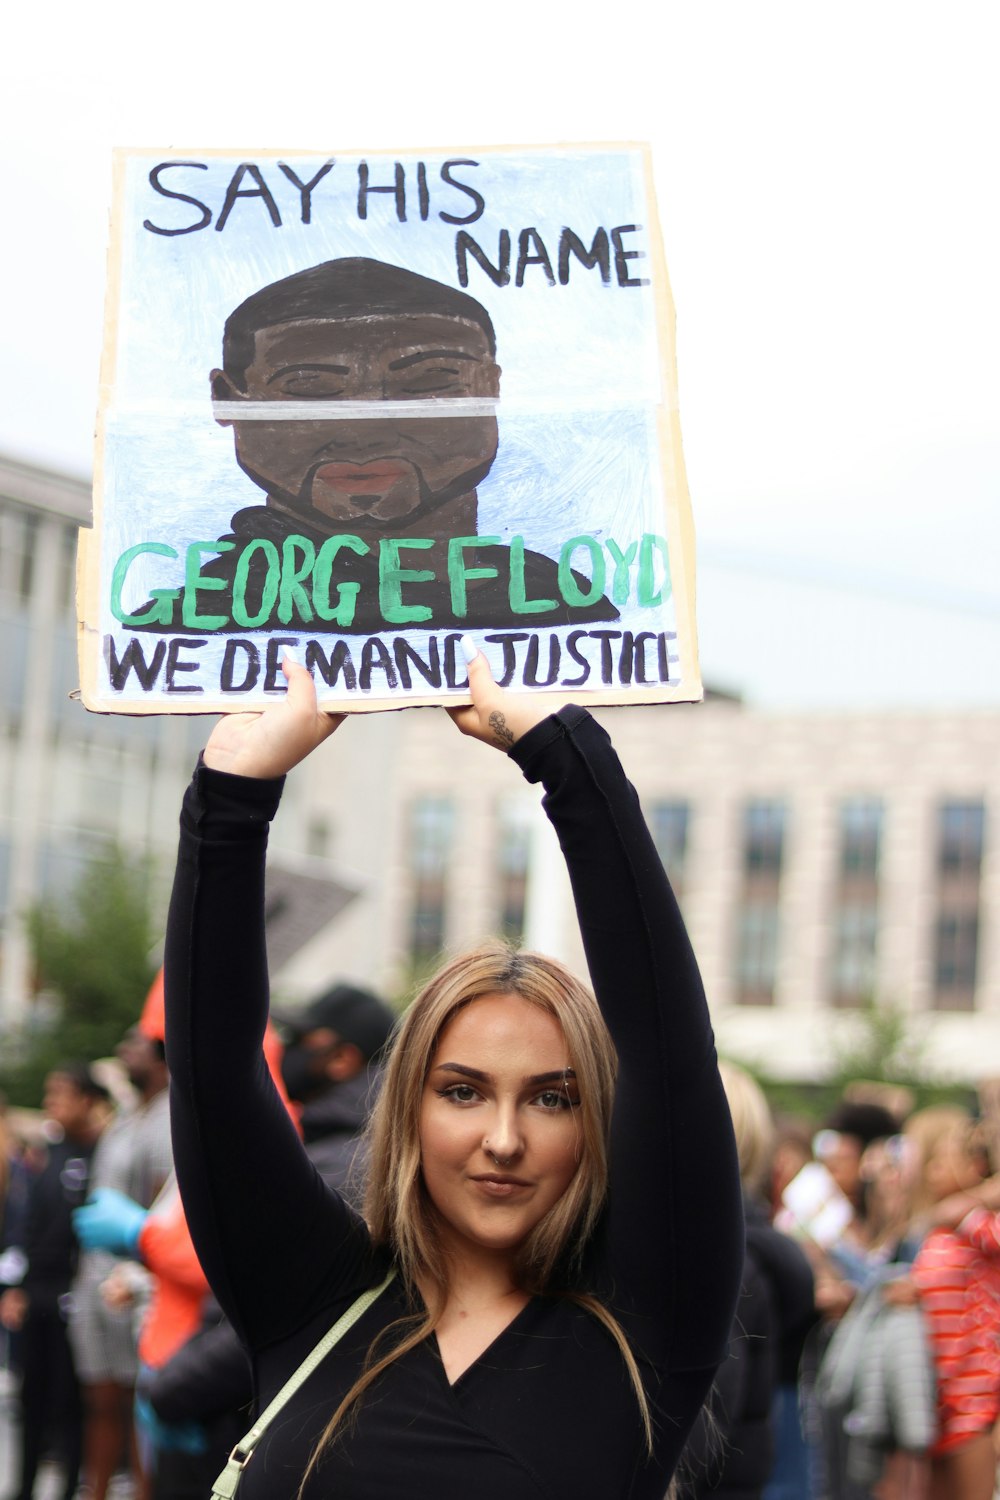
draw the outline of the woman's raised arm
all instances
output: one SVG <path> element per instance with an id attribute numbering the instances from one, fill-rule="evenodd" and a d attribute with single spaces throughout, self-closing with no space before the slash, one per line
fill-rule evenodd
<path id="1" fill-rule="evenodd" d="M 264 1062 L 262 1047 L 269 997 L 264 925 L 264 868 L 269 823 L 278 806 L 284 773 L 332 733 L 340 719 L 318 713 L 313 682 L 304 667 L 286 662 L 287 697 L 263 713 L 227 716 L 216 725 L 184 801 L 177 870 L 168 921 L 165 963 L 168 1053 L 175 1162 L 194 1243 L 217 1296 L 245 1341 L 259 1347 L 305 1321 L 316 1304 L 339 1292 L 335 1277 L 363 1274 L 368 1236 L 320 1180 L 304 1152 Z"/>

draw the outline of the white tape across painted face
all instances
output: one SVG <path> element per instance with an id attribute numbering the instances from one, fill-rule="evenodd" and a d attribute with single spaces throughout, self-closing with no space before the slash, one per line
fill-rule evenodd
<path id="1" fill-rule="evenodd" d="M 212 401 L 213 415 L 217 421 L 229 422 L 262 421 L 357 420 L 394 418 L 494 417 L 499 409 L 499 400 L 491 398 L 456 397 L 436 400 L 421 399 L 405 400 L 309 400 L 305 401 L 263 400 Z"/>

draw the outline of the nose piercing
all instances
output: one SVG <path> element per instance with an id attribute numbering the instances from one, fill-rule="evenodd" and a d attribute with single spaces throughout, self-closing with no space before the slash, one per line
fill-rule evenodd
<path id="1" fill-rule="evenodd" d="M 509 1165 L 512 1158 L 509 1156 L 501 1158 L 497 1154 L 490 1146 L 488 1139 L 484 1143 L 484 1150 L 492 1159 L 497 1167 L 505 1167 Z"/>

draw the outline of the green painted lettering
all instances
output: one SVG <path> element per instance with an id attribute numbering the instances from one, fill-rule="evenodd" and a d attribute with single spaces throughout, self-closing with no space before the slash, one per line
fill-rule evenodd
<path id="1" fill-rule="evenodd" d="M 337 604 L 331 605 L 330 590 L 333 564 L 340 550 L 346 548 L 360 556 L 367 554 L 371 548 L 360 538 L 350 533 L 329 537 L 320 548 L 313 571 L 313 605 L 319 618 L 328 622 L 334 622 L 343 627 L 348 627 L 353 623 L 357 599 L 361 586 L 359 582 L 341 582 L 337 587 Z"/>
<path id="2" fill-rule="evenodd" d="M 447 564 L 452 606 L 457 618 L 465 618 L 468 612 L 467 589 L 468 580 L 495 578 L 499 577 L 497 568 L 488 566 L 466 567 L 464 549 L 479 546 L 500 545 L 500 536 L 451 537 L 448 546 L 448 560 Z"/>
<path id="3" fill-rule="evenodd" d="M 615 567 L 612 589 L 612 601 L 617 606 L 627 605 L 630 585 L 630 570 L 638 549 L 638 543 L 634 540 L 623 553 L 614 539 L 607 538 L 606 545 Z"/>
<path id="4" fill-rule="evenodd" d="M 207 551 L 218 553 L 234 549 L 236 543 L 217 540 L 194 541 L 188 546 L 186 554 L 184 594 L 182 604 L 182 623 L 187 628 L 198 628 L 208 630 L 220 629 L 228 623 L 229 615 L 199 615 L 197 595 L 199 591 L 217 591 L 226 589 L 225 578 L 205 578 L 200 571 L 200 553 Z"/>
<path id="5" fill-rule="evenodd" d="M 309 577 L 316 560 L 316 550 L 312 541 L 298 534 L 291 534 L 283 540 L 280 584 L 277 617 L 281 625 L 291 624 L 296 608 L 303 623 L 311 623 L 314 617 L 313 608 L 308 595 L 302 586 L 303 580 Z M 296 551 L 301 551 L 302 559 L 300 566 L 296 561 Z"/>
<path id="6" fill-rule="evenodd" d="M 248 543 L 238 558 L 234 576 L 232 614 L 234 622 L 242 629 L 256 629 L 268 623 L 278 595 L 281 566 L 278 550 L 272 541 L 262 538 L 254 538 Z M 246 604 L 246 591 L 250 568 L 254 557 L 258 552 L 266 562 L 266 572 L 261 593 L 260 607 L 256 614 L 249 615 Z"/>
<path id="7" fill-rule="evenodd" d="M 396 539 L 382 538 L 379 544 L 379 598 L 380 610 L 387 623 L 394 624 L 418 623 L 432 618 L 432 609 L 427 605 L 406 604 L 402 603 L 402 584 L 433 581 L 435 573 L 428 569 L 408 569 L 400 566 L 399 552 L 403 548 L 426 550 L 434 545 L 433 539 L 415 538 Z"/>
<path id="8" fill-rule="evenodd" d="M 638 593 L 639 606 L 652 607 L 660 606 L 671 593 L 668 546 L 665 537 L 645 532 L 641 539 L 639 550 Z M 655 563 L 657 552 L 662 562 L 663 577 L 660 586 L 656 587 L 655 574 L 656 570 Z"/>
<path id="9" fill-rule="evenodd" d="M 135 627 L 154 623 L 169 625 L 172 619 L 173 602 L 178 596 L 180 590 L 155 589 L 149 591 L 154 602 L 147 610 L 139 614 L 124 613 L 121 596 L 127 573 L 132 562 L 138 555 L 147 554 L 177 558 L 178 554 L 174 548 L 164 543 L 148 542 L 135 545 L 125 551 L 117 560 L 112 574 L 110 607 L 114 617 L 126 626 Z"/>
<path id="10" fill-rule="evenodd" d="M 536 614 L 556 608 L 557 600 L 544 598 L 529 601 L 526 596 L 524 540 L 520 535 L 511 537 L 510 553 L 509 603 L 512 611 L 516 614 Z"/>
<path id="11" fill-rule="evenodd" d="M 595 538 L 589 535 L 579 535 L 568 540 L 562 547 L 558 567 L 558 584 L 563 599 L 569 606 L 584 606 L 592 604 L 603 596 L 606 570 L 602 548 Z M 589 551 L 591 560 L 591 582 L 589 591 L 584 591 L 578 583 L 572 568 L 573 553 L 580 548 L 585 548 Z"/>

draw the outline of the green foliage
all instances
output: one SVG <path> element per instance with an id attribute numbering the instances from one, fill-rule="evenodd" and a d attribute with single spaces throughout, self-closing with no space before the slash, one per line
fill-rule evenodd
<path id="1" fill-rule="evenodd" d="M 28 914 L 27 925 L 39 990 L 55 997 L 58 1012 L 44 1023 L 34 1023 L 20 1039 L 18 1064 L 0 1072 L 0 1084 L 12 1103 L 37 1105 L 45 1073 L 61 1059 L 80 1058 L 88 1061 L 110 1054 L 126 1030 L 137 1021 L 155 970 L 149 958 L 155 940 L 150 908 L 149 866 L 115 849 L 92 860 L 66 899 L 41 903 Z"/>
<path id="2" fill-rule="evenodd" d="M 852 1013 L 831 1013 L 829 1043 L 830 1068 L 821 1082 L 772 1078 L 761 1068 L 748 1067 L 760 1083 L 775 1115 L 802 1116 L 818 1124 L 831 1112 L 850 1084 L 860 1081 L 903 1086 L 912 1092 L 916 1108 L 947 1102 L 974 1108 L 975 1094 L 969 1085 L 935 1076 L 928 1054 L 927 1031 L 920 1019 L 896 1004 L 870 999 Z"/>

